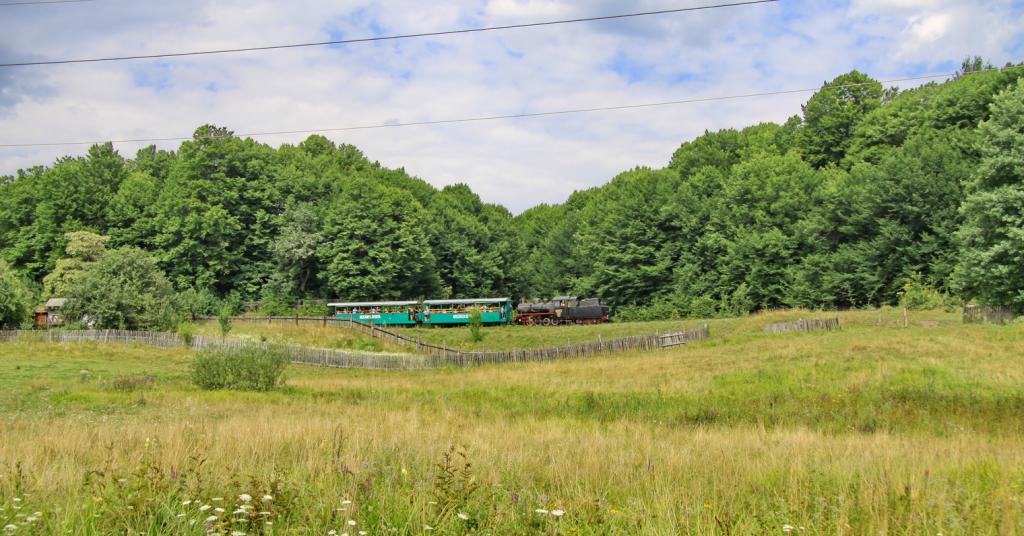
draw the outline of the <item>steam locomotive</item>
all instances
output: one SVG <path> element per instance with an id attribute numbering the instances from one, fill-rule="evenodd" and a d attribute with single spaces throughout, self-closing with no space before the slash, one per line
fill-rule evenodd
<path id="1" fill-rule="evenodd" d="M 536 300 L 532 303 L 522 302 L 518 304 L 515 321 L 520 324 L 529 325 L 595 324 L 609 321 L 610 308 L 598 298 L 580 299 L 575 296 L 559 296 L 544 303 Z"/>

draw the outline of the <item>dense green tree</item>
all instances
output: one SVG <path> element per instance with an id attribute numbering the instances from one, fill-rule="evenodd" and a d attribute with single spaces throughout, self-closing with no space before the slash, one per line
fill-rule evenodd
<path id="1" fill-rule="evenodd" d="M 74 279 L 67 293 L 68 301 L 62 312 L 68 321 L 76 322 L 80 319 L 87 324 L 100 329 L 143 329 L 170 328 L 176 318 L 173 309 L 173 289 L 154 259 L 143 251 L 135 248 L 123 248 L 108 251 L 84 269 L 81 275 Z"/>
<path id="2" fill-rule="evenodd" d="M 271 178 L 272 153 L 270 149 L 249 139 L 239 139 L 229 130 L 207 125 L 196 130 L 192 140 L 183 143 L 155 204 L 151 227 L 153 235 L 144 240 L 159 252 L 159 261 L 176 285 L 182 288 L 194 286 L 213 289 L 224 294 L 233 289 L 245 296 L 253 296 L 259 291 L 272 268 L 270 244 L 275 233 L 279 203 Z"/>
<path id="3" fill-rule="evenodd" d="M 427 212 L 408 191 L 365 178 L 352 178 L 345 183 L 341 190 L 330 202 L 323 216 L 324 243 L 317 250 L 327 290 L 336 298 L 357 300 L 411 298 L 431 295 L 439 289 L 436 262 L 430 250 L 426 228 Z"/>
<path id="4" fill-rule="evenodd" d="M 965 221 L 959 235 L 962 246 L 961 259 L 956 272 L 956 279 L 963 294 L 987 304 L 1011 306 L 1019 312 L 1024 312 L 1024 80 L 1019 80 L 1016 84 L 999 95 L 991 105 L 991 118 L 980 126 L 983 158 L 970 194 L 962 208 Z"/>
<path id="5" fill-rule="evenodd" d="M 858 124 L 866 115 L 880 106 L 884 92 L 881 84 L 864 74 L 857 71 L 851 71 L 825 84 L 803 107 L 803 127 L 800 137 L 800 144 L 805 158 L 813 167 L 823 167 L 829 164 L 837 164 L 842 161 L 852 141 L 851 135 Z"/>
<path id="6" fill-rule="evenodd" d="M 5 262 L 0 259 L 0 329 L 17 329 L 30 318 L 31 292 L 17 273 Z"/>
<path id="7" fill-rule="evenodd" d="M 87 267 L 99 259 L 106 250 L 107 237 L 86 231 L 76 231 L 65 234 L 67 244 L 65 249 L 68 257 L 57 261 L 53 271 L 43 278 L 43 297 L 61 297 L 66 296 L 75 279 L 80 276 Z"/>

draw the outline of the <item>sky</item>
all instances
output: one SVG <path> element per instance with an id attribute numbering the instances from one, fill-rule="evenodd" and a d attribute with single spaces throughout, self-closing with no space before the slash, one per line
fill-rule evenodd
<path id="1" fill-rule="evenodd" d="M 880 80 L 953 72 L 967 55 L 980 55 L 997 65 L 1024 60 L 1024 0 L 783 0 L 773 3 L 606 21 L 404 40 L 220 55 L 84 64 L 0 68 L 0 144 L 191 136 L 197 126 L 210 123 L 241 133 L 376 125 L 706 98 L 815 87 L 855 68 Z M 447 2 L 332 0 L 95 0 L 87 2 L 0 7 L 0 63 L 202 50 L 379 36 L 606 15 L 726 3 L 731 0 L 456 0 Z M 539 203 L 559 203 L 574 191 L 597 186 L 636 166 L 664 167 L 680 144 L 710 130 L 742 127 L 797 115 L 810 92 L 647 108 L 483 122 L 324 133 L 335 142 L 352 144 L 386 167 L 401 167 L 436 186 L 465 182 L 485 200 L 519 212 Z M 0 148 L 0 175 L 86 153 L 86 146 Z M 273 146 L 302 141 L 308 133 L 255 137 Z M 128 158 L 146 143 L 117 143 L 116 148 Z M 162 149 L 175 149 L 179 141 L 156 143 Z"/>

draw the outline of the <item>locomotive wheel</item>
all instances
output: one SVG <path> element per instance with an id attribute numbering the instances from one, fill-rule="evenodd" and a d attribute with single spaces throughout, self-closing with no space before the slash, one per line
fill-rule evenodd
<path id="1" fill-rule="evenodd" d="M 553 320 L 550 318 L 543 318 L 542 321 L 543 325 L 548 326 L 552 325 L 553 324 Z"/>

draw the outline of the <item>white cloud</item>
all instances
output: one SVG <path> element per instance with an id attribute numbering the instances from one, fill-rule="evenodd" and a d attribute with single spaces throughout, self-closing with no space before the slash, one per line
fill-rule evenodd
<path id="1" fill-rule="evenodd" d="M 855 67 L 881 78 L 946 68 L 968 54 L 982 54 L 997 63 L 1006 62 L 1023 37 L 1020 10 L 1002 0 L 980 8 L 973 2 L 855 0 L 847 4 L 788 0 L 783 3 L 604 22 L 375 43 L 149 61 L 105 63 L 0 70 L 0 143 L 189 135 L 197 125 L 212 122 L 243 132 L 324 128 L 627 104 L 815 86 Z M 355 144 L 385 165 L 403 168 L 437 185 L 466 181 L 486 199 L 519 211 L 539 202 L 562 202 L 573 190 L 597 185 L 636 165 L 663 166 L 680 143 L 710 129 L 744 126 L 794 115 L 807 94 L 504 121 L 329 133 L 333 140 Z M 302 0 L 184 0 L 172 3 L 97 2 L 18 10 L 0 21 L 0 59 L 79 57 L 257 45 L 434 30 L 679 7 L 678 0 L 646 0 L 624 4 L 610 1 L 472 0 L 445 3 Z M 84 154 L 85 147 L 0 149 L 0 174 L 51 161 L 60 154 Z M 270 144 L 301 141 L 303 134 L 260 138 Z M 140 144 L 122 144 L 121 151 L 130 156 Z"/>

